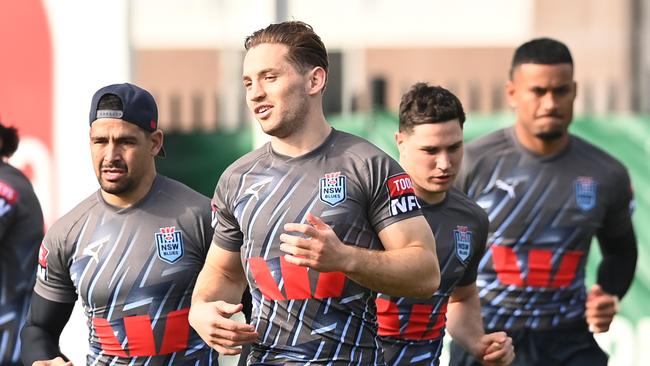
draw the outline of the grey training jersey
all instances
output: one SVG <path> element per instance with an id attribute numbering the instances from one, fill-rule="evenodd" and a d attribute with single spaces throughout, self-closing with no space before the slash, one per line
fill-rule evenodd
<path id="1" fill-rule="evenodd" d="M 90 352 L 87 357 L 87 365 L 213 365 L 217 363 L 217 351 L 210 350 L 190 327 L 187 320 L 193 287 L 208 250 L 213 231 L 210 224 L 211 214 L 209 199 L 174 180 L 158 175 L 147 195 L 131 207 L 120 209 L 107 204 L 99 191 L 89 197 L 55 223 L 46 235 L 39 257 L 39 276 L 34 290 L 41 296 L 54 302 L 69 303 L 81 297 L 90 330 Z"/>
<path id="2" fill-rule="evenodd" d="M 253 345 L 249 361 L 254 364 L 339 364 L 384 365 L 376 336 L 374 293 L 336 272 L 322 273 L 286 262 L 279 248 L 279 238 L 285 223 L 304 223 L 308 211 L 320 217 L 331 226 L 343 243 L 375 250 L 384 249 L 376 233 L 393 223 L 420 214 L 410 179 L 393 159 L 363 139 L 333 129 L 326 141 L 312 152 L 296 158 L 283 157 L 272 150 L 270 143 L 243 157 L 228 168 L 220 178 L 213 201 L 217 211 L 217 224 L 213 243 L 227 250 L 240 252 L 253 299 L 252 321 L 260 335 L 259 343 Z"/>
<path id="3" fill-rule="evenodd" d="M 592 237 L 602 229 L 614 236 L 631 229 L 630 205 L 631 199 L 630 181 L 626 169 L 614 158 L 578 137 L 571 136 L 568 148 L 554 156 L 540 157 L 525 150 L 516 140 L 513 127 L 483 137 L 467 145 L 462 175 L 458 182 L 465 192 L 487 211 L 490 220 L 489 249 L 480 263 L 477 284 L 479 288 L 485 325 L 490 330 L 502 329 L 511 330 L 526 328 L 537 329 L 552 329 L 579 322 L 584 317 L 586 293 L 584 282 L 586 261 Z"/>
<path id="4" fill-rule="evenodd" d="M 36 275 L 35 270 L 39 246 L 43 237 L 44 224 L 42 211 L 38 200 L 29 181 L 22 172 L 8 164 L 0 161 L 0 337 L 0 365 L 6 366 L 13 365 L 20 365 L 20 342 L 19 333 L 27 314 Z"/>
<path id="5" fill-rule="evenodd" d="M 471 285 L 476 279 L 478 262 L 484 253 L 489 223 L 486 213 L 475 203 L 457 189 L 453 188 L 448 191 L 444 200 L 436 204 L 427 204 L 421 201 L 422 211 L 436 238 L 436 249 L 440 265 L 441 277 L 440 287 L 432 297 L 426 300 L 387 296 L 382 294 L 377 298 L 377 310 L 379 333 L 387 364 L 392 366 L 407 365 L 438 365 L 445 332 L 447 305 L 450 296 L 456 287 Z"/>

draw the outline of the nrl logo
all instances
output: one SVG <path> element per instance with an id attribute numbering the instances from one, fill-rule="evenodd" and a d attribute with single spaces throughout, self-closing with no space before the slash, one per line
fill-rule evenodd
<path id="1" fill-rule="evenodd" d="M 182 232 L 177 230 L 173 227 L 166 227 L 160 228 L 160 232 L 155 233 L 155 239 L 158 257 L 165 262 L 172 264 L 181 259 L 184 253 L 184 247 L 183 243 Z"/>
<path id="2" fill-rule="evenodd" d="M 346 177 L 339 172 L 333 172 L 331 173 L 326 173 L 324 177 L 319 179 L 319 199 L 331 206 L 335 206 L 345 201 L 346 197 Z"/>

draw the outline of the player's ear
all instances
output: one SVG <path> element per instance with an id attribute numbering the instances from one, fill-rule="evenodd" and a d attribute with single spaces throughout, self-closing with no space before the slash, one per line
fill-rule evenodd
<path id="1" fill-rule="evenodd" d="M 320 93 L 324 90 L 326 84 L 327 74 L 324 68 L 317 66 L 312 69 L 309 73 L 309 77 L 308 94 L 312 95 Z"/>
<path id="2" fill-rule="evenodd" d="M 574 101 L 577 96 L 577 82 L 575 81 L 573 81 L 573 99 Z"/>
<path id="3" fill-rule="evenodd" d="M 400 153 L 400 155 L 404 146 L 404 142 L 405 136 L 402 132 L 399 131 L 395 133 L 395 141 L 397 145 L 398 149 Z"/>
<path id="4" fill-rule="evenodd" d="M 515 108 L 517 104 L 515 99 L 516 89 L 514 84 L 512 80 L 508 80 L 505 85 L 505 86 L 504 90 L 508 105 L 512 108 Z"/>
<path id="5" fill-rule="evenodd" d="M 162 147 L 163 143 L 164 137 L 162 130 L 158 129 L 156 130 L 150 134 L 150 136 L 152 143 L 152 148 L 151 152 L 152 156 L 156 156 Z"/>

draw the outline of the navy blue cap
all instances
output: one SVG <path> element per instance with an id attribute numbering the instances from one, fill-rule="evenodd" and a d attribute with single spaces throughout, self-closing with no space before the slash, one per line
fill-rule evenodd
<path id="1" fill-rule="evenodd" d="M 133 84 L 126 83 L 105 86 L 97 91 L 93 96 L 89 116 L 89 124 L 100 118 L 116 118 L 133 124 L 148 132 L 154 132 L 158 127 L 158 109 L 154 98 L 149 92 Z M 101 98 L 109 94 L 117 96 L 121 101 L 123 106 L 122 110 L 104 109 L 97 109 Z M 157 156 L 165 157 L 165 153 L 162 147 Z"/>

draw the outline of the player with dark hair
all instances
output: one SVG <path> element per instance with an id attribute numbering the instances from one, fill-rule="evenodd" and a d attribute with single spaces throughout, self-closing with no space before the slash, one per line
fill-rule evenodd
<path id="1" fill-rule="evenodd" d="M 20 170 L 9 164 L 8 160 L 18 148 L 19 137 L 16 129 L 0 124 L 0 315 L 0 331 L 2 335 L 2 342 L 0 346 L 0 366 L 22 365 L 20 358 L 20 330 L 23 326 L 31 298 L 36 277 L 35 269 L 38 256 L 38 249 L 44 234 L 44 221 L 40 204 L 29 180 Z"/>
<path id="2" fill-rule="evenodd" d="M 626 168 L 610 155 L 569 132 L 576 92 L 573 62 L 569 49 L 562 42 L 542 37 L 525 43 L 515 51 L 506 92 L 509 103 L 516 110 L 515 126 L 492 133 L 468 144 L 458 186 L 487 211 L 490 221 L 489 248 L 480 263 L 477 283 L 486 331 L 506 330 L 513 339 L 517 353 L 514 365 L 606 365 L 608 356 L 599 348 L 592 334 L 607 331 L 618 308 L 618 302 L 625 294 L 633 280 L 637 256 L 636 240 L 631 218 L 632 197 L 630 180 Z M 603 258 L 598 268 L 597 283 L 587 292 L 585 286 L 585 266 L 593 235 L 597 236 Z M 458 347 L 452 346 L 452 365 L 469 365 L 475 362 Z"/>
<path id="3" fill-rule="evenodd" d="M 40 250 L 37 282 L 27 322 L 22 333 L 22 359 L 26 365 L 70 365 L 59 349 L 59 336 L 70 316 L 77 297 L 81 297 L 90 330 L 90 348 L 86 364 L 113 365 L 208 365 L 217 363 L 217 352 L 206 345 L 189 326 L 188 317 L 192 289 L 208 250 L 213 232 L 209 199 L 178 182 L 156 173 L 154 156 L 164 156 L 163 133 L 158 127 L 158 113 L 155 101 L 149 92 L 132 84 L 114 84 L 99 89 L 93 97 L 90 112 L 90 147 L 94 169 L 100 188 L 54 224 L 48 231 Z"/>
<path id="4" fill-rule="evenodd" d="M 420 212 L 410 179 L 397 162 L 363 139 L 333 129 L 325 119 L 321 105 L 327 76 L 327 51 L 317 34 L 306 23 L 292 21 L 272 25 L 254 33 L 245 42 L 247 50 L 243 67 L 243 82 L 248 106 L 272 141 L 232 164 L 221 176 L 213 198 L 217 222 L 213 243 L 195 288 L 189 321 L 207 343 L 223 354 L 238 354 L 240 345 L 252 343 L 248 364 L 259 365 L 351 364 L 384 365 L 382 353 L 377 342 L 374 299 L 377 291 L 413 297 L 430 297 L 439 285 L 439 271 L 432 232 Z M 253 296 L 252 324 L 241 324 L 228 318 L 241 309 L 240 298 L 247 281 Z"/>
<path id="5" fill-rule="evenodd" d="M 465 121 L 465 114 L 461 103 L 455 95 L 441 87 L 416 82 L 402 97 L 399 110 L 399 131 L 395 136 L 400 156 L 400 163 L 412 179 L 414 189 L 426 218 L 436 237 L 436 246 L 441 272 L 441 286 L 433 296 L 427 300 L 381 295 L 377 298 L 379 333 L 386 360 L 389 365 L 438 365 L 443 343 L 445 329 L 470 352 L 487 365 L 507 365 L 514 356 L 511 339 L 503 332 L 484 334 L 478 296 L 475 282 L 478 262 L 484 251 L 489 223 L 487 216 L 482 209 L 452 185 L 460 168 L 463 154 L 463 125 Z"/>

